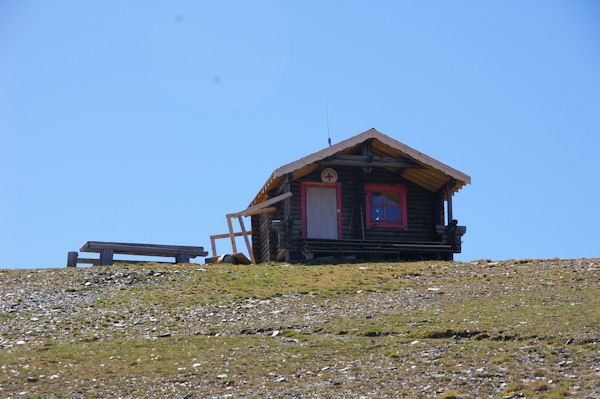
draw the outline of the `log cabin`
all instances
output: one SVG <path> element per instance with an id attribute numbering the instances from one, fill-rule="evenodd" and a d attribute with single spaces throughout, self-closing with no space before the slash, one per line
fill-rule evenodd
<path id="1" fill-rule="evenodd" d="M 466 232 L 466 226 L 459 226 L 452 212 L 452 196 L 471 181 L 470 177 L 374 129 L 362 133 L 276 169 L 248 206 L 255 205 L 282 194 L 290 192 L 292 196 L 278 203 L 274 212 L 251 216 L 252 234 L 252 251 L 257 263 L 272 261 L 306 261 L 325 256 L 334 256 L 345 260 L 366 259 L 421 260 L 427 259 L 453 260 L 453 253 L 461 253 L 461 238 Z"/>

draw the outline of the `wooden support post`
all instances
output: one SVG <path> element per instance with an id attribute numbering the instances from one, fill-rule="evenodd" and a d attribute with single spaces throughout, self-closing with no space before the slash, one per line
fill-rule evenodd
<path id="1" fill-rule="evenodd" d="M 68 252 L 67 267 L 76 267 L 77 265 L 78 256 L 78 252 Z"/>
<path id="2" fill-rule="evenodd" d="M 216 247 L 215 238 L 211 236 L 210 238 L 211 244 L 212 256 L 214 257 L 218 256 L 216 254 Z"/>
<path id="3" fill-rule="evenodd" d="M 254 256 L 250 242 L 247 233 L 246 235 L 246 230 L 243 222 L 243 218 L 242 216 L 238 216 L 238 220 L 243 234 L 246 245 L 252 264 L 256 264 Z"/>
<path id="4" fill-rule="evenodd" d="M 452 202 L 452 194 L 450 189 L 448 189 L 446 193 L 447 199 L 447 219 L 448 217 L 447 223 L 449 226 L 453 219 Z"/>
<path id="5" fill-rule="evenodd" d="M 231 215 L 226 215 L 229 232 L 230 237 L 231 241 L 233 254 L 238 252 L 237 249 L 235 241 L 235 238 L 232 225 L 231 219 Z"/>
<path id="6" fill-rule="evenodd" d="M 436 225 L 444 225 L 446 216 L 445 215 L 445 207 L 444 200 L 445 190 L 445 186 L 441 187 L 435 194 L 435 199 L 433 211 L 435 215 L 435 221 Z"/>
<path id="7" fill-rule="evenodd" d="M 100 257 L 98 265 L 102 266 L 106 266 L 114 264 L 113 263 L 113 249 L 103 249 L 100 253 Z"/>
<path id="8" fill-rule="evenodd" d="M 189 255 L 183 254 L 178 254 L 175 258 L 175 263 L 190 263 L 190 259 Z"/>
<path id="9" fill-rule="evenodd" d="M 446 184 L 446 188 L 447 210 L 448 226 L 450 226 L 452 219 L 453 221 L 452 200 L 452 190 L 454 187 L 456 183 L 456 179 L 452 179 Z"/>

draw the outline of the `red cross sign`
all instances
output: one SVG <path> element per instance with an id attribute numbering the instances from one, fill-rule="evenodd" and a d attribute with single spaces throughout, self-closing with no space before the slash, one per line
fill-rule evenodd
<path id="1" fill-rule="evenodd" d="M 338 177 L 337 173 L 334 169 L 330 168 L 325 168 L 321 173 L 321 180 L 324 182 L 328 183 L 332 183 L 336 182 Z"/>

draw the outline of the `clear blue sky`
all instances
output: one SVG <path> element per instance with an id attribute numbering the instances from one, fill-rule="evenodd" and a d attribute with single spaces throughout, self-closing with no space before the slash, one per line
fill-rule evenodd
<path id="1" fill-rule="evenodd" d="M 540 257 L 600 257 L 600 163 L 600 1 L 434 1 L 301 1 L 102 1 L 0 1 L 0 268 L 64 267 L 68 251 L 77 250 L 87 239 L 210 246 L 208 235 L 226 232 L 225 213 L 244 209 L 274 169 L 326 146 L 326 103 L 334 143 L 372 127 L 469 175 L 474 182 L 454 196 L 455 217 L 468 228 L 459 260 Z M 218 247 L 228 251 L 225 240 Z"/>

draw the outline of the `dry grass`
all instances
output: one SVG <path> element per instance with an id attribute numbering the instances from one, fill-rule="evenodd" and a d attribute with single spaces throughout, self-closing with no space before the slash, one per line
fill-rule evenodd
<path id="1" fill-rule="evenodd" d="M 301 265 L 211 266 L 200 272 L 197 265 L 157 266 L 123 266 L 118 270 L 143 271 L 134 284 L 108 291 L 97 285 L 81 286 L 88 277 L 83 270 L 53 270 L 52 284 L 60 284 L 60 290 L 74 289 L 73 295 L 95 295 L 88 314 L 63 312 L 61 339 L 53 333 L 39 333 L 29 344 L 8 346 L 0 350 L 0 396 L 49 397 L 55 396 L 110 397 L 218 397 L 224 395 L 263 397 L 266 391 L 273 397 L 437 397 L 441 398 L 535 396 L 594 395 L 600 392 L 597 367 L 600 354 L 600 278 L 598 272 L 599 260 L 537 260 L 467 263 L 431 262 L 305 266 Z M 22 286 L 44 290 L 44 271 L 3 271 L 1 280 L 17 286 L 23 277 Z M 2 338 L 18 340 L 18 315 L 0 312 Z M 143 320 L 119 329 L 113 326 L 133 314 L 161 314 L 155 322 Z M 203 308 L 202 318 L 189 319 L 183 316 Z M 172 335 L 157 337 L 166 328 Z M 160 278 L 147 271 L 164 273 Z M 233 315 L 249 316 L 237 320 Z"/>

